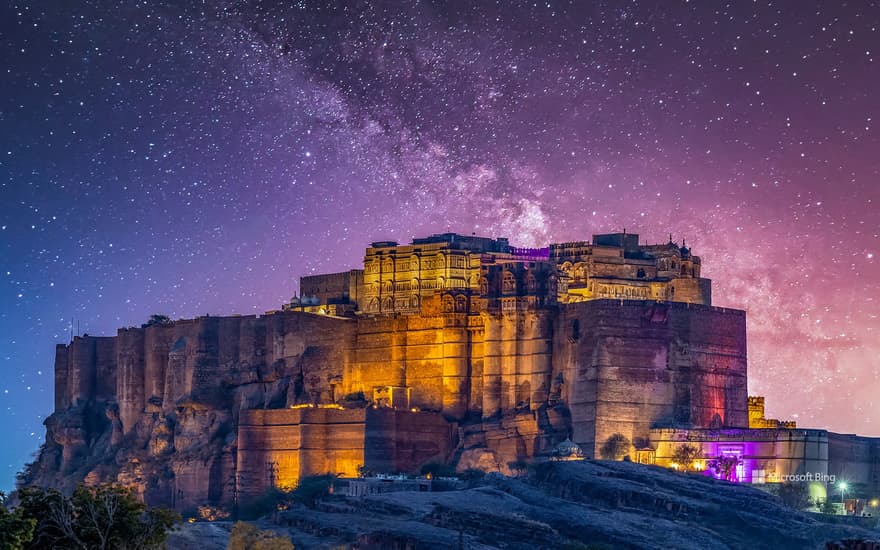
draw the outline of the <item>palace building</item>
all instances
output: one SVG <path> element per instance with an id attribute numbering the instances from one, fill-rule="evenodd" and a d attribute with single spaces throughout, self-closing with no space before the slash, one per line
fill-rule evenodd
<path id="1" fill-rule="evenodd" d="M 205 503 L 224 506 L 259 496 L 272 487 L 293 487 L 301 477 L 329 472 L 354 477 L 362 468 L 382 472 L 412 472 L 429 462 L 507 472 L 513 462 L 558 458 L 560 444 L 587 458 L 603 458 L 611 441 L 625 442 L 625 454 L 635 461 L 674 468 L 681 445 L 696 445 L 707 459 L 725 455 L 737 464 L 725 477 L 741 482 L 777 482 L 794 475 L 842 476 L 880 494 L 880 440 L 798 428 L 795 424 L 763 418 L 763 399 L 747 396 L 746 312 L 712 305 L 711 280 L 702 277 L 702 261 L 683 243 L 641 244 L 637 235 L 623 232 L 531 249 L 512 247 L 508 240 L 444 233 L 401 244 L 389 241 L 373 242 L 366 250 L 362 268 L 300 279 L 301 295 L 277 311 L 258 316 L 207 317 L 120 329 L 115 337 L 76 336 L 70 344 L 57 346 L 55 412 L 47 421 L 47 441 L 29 479 L 60 486 L 84 479 L 122 482 L 136 487 L 147 501 L 185 509 Z"/>

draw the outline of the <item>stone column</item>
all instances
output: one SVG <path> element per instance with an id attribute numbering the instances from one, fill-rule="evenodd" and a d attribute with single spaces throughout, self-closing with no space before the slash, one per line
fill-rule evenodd
<path id="1" fill-rule="evenodd" d="M 468 400 L 468 388 L 469 334 L 467 328 L 447 327 L 442 330 L 443 344 L 442 374 L 443 382 L 443 413 L 446 418 L 456 420 L 462 419 L 467 412 Z"/>
<path id="2" fill-rule="evenodd" d="M 129 432 L 144 409 L 145 404 L 144 389 L 144 330 L 140 329 L 118 330 L 118 357 L 117 361 L 118 367 L 116 393 L 119 410 L 119 419 L 122 424 L 123 433 Z"/>
<path id="3" fill-rule="evenodd" d="M 502 317 L 487 313 L 483 313 L 484 325 L 483 393 L 483 418 L 491 417 L 499 413 L 501 408 L 501 378 L 502 344 Z"/>

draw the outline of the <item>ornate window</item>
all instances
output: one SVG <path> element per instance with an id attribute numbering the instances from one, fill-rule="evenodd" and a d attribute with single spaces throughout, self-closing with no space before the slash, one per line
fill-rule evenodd
<path id="1" fill-rule="evenodd" d="M 529 294 L 533 294 L 537 292 L 537 281 L 534 275 L 530 273 L 527 278 L 527 289 Z"/>
<path id="2" fill-rule="evenodd" d="M 516 280 L 514 274 L 508 271 L 505 271 L 503 276 L 502 289 L 503 293 L 511 293 L 516 292 Z"/>

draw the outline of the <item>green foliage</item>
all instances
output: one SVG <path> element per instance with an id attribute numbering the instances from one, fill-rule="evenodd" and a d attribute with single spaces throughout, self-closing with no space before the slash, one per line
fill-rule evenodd
<path id="1" fill-rule="evenodd" d="M 613 460 L 618 461 L 623 459 L 629 452 L 631 444 L 628 438 L 622 434 L 618 433 L 615 433 L 608 438 L 602 446 L 599 451 L 601 457 L 606 460 Z"/>
<path id="2" fill-rule="evenodd" d="M 712 459 L 708 462 L 708 466 L 716 472 L 720 478 L 729 481 L 734 481 L 734 477 L 737 465 L 739 461 L 736 456 L 729 456 L 721 455 Z"/>
<path id="3" fill-rule="evenodd" d="M 20 508 L 13 510 L 9 510 L 6 505 L 6 495 L 0 490 L 0 550 L 23 550 L 33 537 L 37 521 L 31 518 L 25 518 Z"/>
<path id="4" fill-rule="evenodd" d="M 147 509 L 146 505 L 138 500 L 130 489 L 110 484 L 93 487 L 79 486 L 71 497 L 66 497 L 54 489 L 23 488 L 19 493 L 20 503 L 19 510 L 23 517 L 34 521 L 36 526 L 32 540 L 23 548 L 31 549 L 54 548 L 142 550 L 164 548 L 167 532 L 180 518 L 173 511 L 157 508 Z"/>
<path id="5" fill-rule="evenodd" d="M 331 474 L 327 474 L 319 476 L 307 476 L 300 479 L 296 487 L 291 494 L 293 500 L 309 507 L 314 507 L 318 501 L 331 493 L 331 488 L 336 480 L 336 476 Z"/>
<path id="6" fill-rule="evenodd" d="M 807 485 L 803 483 L 798 483 L 786 482 L 778 486 L 778 495 L 785 505 L 797 510 L 802 510 L 808 508 L 811 502 L 809 494 L 809 489 Z"/>
<path id="7" fill-rule="evenodd" d="M 277 510 L 286 508 L 291 498 L 291 492 L 287 492 L 277 488 L 273 487 L 266 491 L 263 495 L 258 498 L 242 503 L 239 508 L 239 514 L 242 519 L 249 520 L 255 520 L 265 515 Z"/>
<path id="8" fill-rule="evenodd" d="M 673 452 L 673 461 L 678 464 L 683 471 L 695 471 L 695 462 L 702 457 L 702 451 L 700 447 L 696 445 L 686 444 L 681 444 Z"/>
<path id="9" fill-rule="evenodd" d="M 294 550 L 291 540 L 270 530 L 262 530 L 252 524 L 239 521 L 233 527 L 227 547 L 227 550 Z"/>
<path id="10" fill-rule="evenodd" d="M 152 314 L 146 324 L 141 325 L 143 329 L 150 326 L 167 326 L 173 324 L 173 322 L 168 316 L 160 314 Z"/>

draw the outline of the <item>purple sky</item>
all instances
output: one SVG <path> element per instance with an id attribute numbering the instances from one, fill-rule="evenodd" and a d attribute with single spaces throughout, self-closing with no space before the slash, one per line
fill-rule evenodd
<path id="1" fill-rule="evenodd" d="M 357 267 L 368 242 L 448 231 L 507 237 L 520 247 L 589 238 L 592 233 L 628 230 L 652 242 L 684 239 L 704 260 L 703 274 L 713 279 L 715 304 L 748 310 L 750 393 L 767 396 L 768 414 L 814 427 L 880 436 L 880 213 L 880 9 L 877 2 L 638 2 L 513 4 L 413 2 L 326 8 L 323 2 L 11 2 L 0 8 L 0 418 L 5 443 L 0 450 L 0 488 L 7 487 L 45 435 L 41 422 L 51 411 L 53 345 L 67 340 L 71 317 L 90 334 L 114 334 L 117 326 L 140 325 L 152 312 L 178 316 L 263 312 L 290 298 L 300 275 Z"/>

